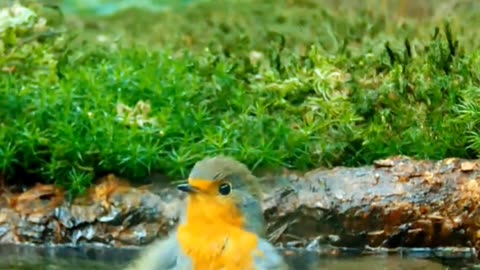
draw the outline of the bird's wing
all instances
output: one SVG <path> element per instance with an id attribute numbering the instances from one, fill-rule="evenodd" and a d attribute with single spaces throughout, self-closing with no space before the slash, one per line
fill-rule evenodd
<path id="1" fill-rule="evenodd" d="M 260 252 L 260 254 L 255 255 L 254 259 L 255 261 L 255 270 L 289 270 L 289 267 L 285 261 L 284 257 L 280 253 L 273 245 L 263 238 L 259 238 L 258 249 Z"/>
<path id="2" fill-rule="evenodd" d="M 162 239 L 155 242 L 149 245 L 146 249 L 141 252 L 139 257 L 124 270 L 173 270 L 176 268 L 178 253 L 178 245 L 176 240 L 175 233 L 171 233 L 166 239 Z"/>
<path id="3" fill-rule="evenodd" d="M 263 213 L 262 207 L 259 201 L 255 198 L 248 194 L 242 194 L 242 200 L 238 202 L 238 206 L 241 210 L 244 215 L 246 223 L 245 225 L 245 229 L 263 238 L 266 237 L 266 224 Z"/>

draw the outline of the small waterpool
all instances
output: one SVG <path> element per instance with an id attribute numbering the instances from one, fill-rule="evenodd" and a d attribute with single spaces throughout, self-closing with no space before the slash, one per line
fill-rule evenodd
<path id="1" fill-rule="evenodd" d="M 73 269 L 80 270 L 103 270 L 120 269 L 124 266 L 138 254 L 138 250 L 134 249 L 122 249 L 83 247 L 79 248 L 67 247 L 39 247 L 6 245 L 0 246 L 0 270 L 69 270 Z M 378 256 L 350 256 L 321 258 L 317 255 L 312 253 L 301 253 L 287 257 L 289 264 L 295 269 L 309 270 L 314 269 L 345 270 L 349 269 L 362 270 L 381 270 L 385 269 L 400 270 L 413 270 L 418 269 L 425 270 L 448 269 L 471 269 L 466 262 L 458 260 L 448 260 L 446 261 L 432 260 L 415 256 L 386 255 Z"/>

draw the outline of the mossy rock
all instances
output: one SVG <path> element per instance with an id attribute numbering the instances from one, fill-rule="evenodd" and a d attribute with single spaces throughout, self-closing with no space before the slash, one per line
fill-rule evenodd
<path id="1" fill-rule="evenodd" d="M 367 10 L 372 1 L 346 16 L 324 1 L 302 1 L 268 1 L 252 6 L 250 1 L 205 2 L 181 11 L 171 11 L 143 18 L 144 22 L 158 20 L 157 24 L 144 24 L 144 37 L 135 39 L 134 28 L 127 32 L 128 20 L 110 25 L 130 34 L 130 38 L 117 42 L 97 37 L 104 33 L 98 29 L 82 28 L 87 33 L 71 43 L 68 34 L 63 32 L 50 39 L 34 39 L 34 46 L 28 47 L 9 38 L 4 52 L 19 52 L 20 61 L 15 72 L 4 73 L 0 78 L 0 170 L 11 181 L 33 178 L 45 182 L 53 181 L 76 194 L 85 190 L 98 176 L 113 172 L 138 182 L 154 172 L 162 172 L 174 178 L 183 178 L 198 159 L 208 155 L 225 154 L 234 156 L 251 167 L 287 167 L 302 170 L 323 166 L 371 164 L 372 160 L 400 154 L 429 159 L 438 159 L 452 156 L 469 158 L 476 157 L 480 149 L 477 124 L 480 69 L 478 44 L 467 42 L 478 30 L 462 30 L 461 25 L 432 18 L 422 25 L 412 19 L 402 23 Z M 34 26 L 15 33 L 16 41 L 35 35 Z M 150 29 L 162 29 L 162 36 L 153 42 L 155 38 Z M 171 29 L 164 27 L 172 17 L 179 20 Z M 189 23 L 189 18 L 210 18 L 198 24 Z M 298 16 L 306 10 L 317 17 Z M 186 41 L 185 35 L 194 37 L 195 42 Z M 153 43 L 150 47 L 139 45 L 146 41 Z M 57 32 L 60 28 L 51 26 L 50 31 Z M 262 19 L 256 27 L 254 19 Z M 8 61 L 2 67 L 13 65 Z M 26 54 L 36 56 L 27 59 Z"/>

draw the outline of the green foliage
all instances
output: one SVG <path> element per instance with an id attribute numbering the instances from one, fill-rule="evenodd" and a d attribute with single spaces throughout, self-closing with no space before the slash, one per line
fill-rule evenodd
<path id="1" fill-rule="evenodd" d="M 470 153 L 466 150 L 467 143 L 463 127 L 465 123 L 458 121 L 455 109 L 466 89 L 476 84 L 476 74 L 478 66 L 469 61 L 470 55 L 465 55 L 458 46 L 458 42 L 453 39 L 449 24 L 446 24 L 442 35 L 437 27 L 432 38 L 423 45 L 416 48 L 417 55 L 413 57 L 410 52 L 411 48 L 407 39 L 403 51 L 395 53 L 387 44 L 383 59 L 388 58 L 388 65 L 381 63 L 372 63 L 370 68 L 379 69 L 385 68 L 387 72 L 381 72 L 382 82 L 373 89 L 369 89 L 360 81 L 352 97 L 356 104 L 366 102 L 361 110 L 363 117 L 367 120 L 368 126 L 365 131 L 361 156 L 367 161 L 396 153 L 430 159 L 437 159 L 454 156 L 461 157 L 470 157 Z M 366 100 L 365 97 L 373 97 Z"/>
<path id="2" fill-rule="evenodd" d="M 9 73 L 23 74 L 49 81 L 54 84 L 57 80 L 57 65 L 61 58 L 61 54 L 65 52 L 66 46 L 66 42 L 62 27 L 55 23 L 54 19 L 49 21 L 42 15 L 47 13 L 43 12 L 45 6 L 35 3 L 31 3 L 25 6 L 18 4 L 6 5 L 0 12 L 0 65 L 2 72 Z"/>
<path id="3" fill-rule="evenodd" d="M 249 6 L 249 1 L 227 1 L 220 3 L 203 3 L 183 11 L 168 12 L 153 25 L 144 24 L 147 29 L 163 26 L 174 17 L 179 21 L 154 42 L 148 34 L 134 46 L 126 46 L 131 41 L 105 46 L 90 40 L 93 46 L 80 43 L 68 48 L 40 42 L 30 52 L 34 57 L 19 62 L 17 72 L 1 74 L 0 80 L 0 171 L 14 180 L 22 172 L 65 186 L 74 194 L 83 192 L 95 177 L 112 172 L 134 180 L 142 179 L 154 171 L 161 171 L 175 177 L 184 177 L 194 162 L 207 155 L 230 154 L 252 167 L 286 166 L 302 170 L 318 166 L 355 165 L 369 164 L 375 159 L 400 154 L 429 159 L 452 157 L 475 157 L 480 151 L 479 129 L 480 101 L 479 75 L 480 66 L 478 46 L 466 42 L 474 32 L 461 33 L 459 26 L 432 20 L 423 28 L 411 21 L 396 26 L 380 14 L 369 13 L 365 6 L 357 12 L 343 13 L 311 0 L 264 2 Z M 24 65 L 35 71 L 48 69 L 50 73 L 26 73 Z M 195 40 L 186 51 L 184 34 Z M 36 61 L 49 54 L 54 64 Z M 130 23 L 126 20 L 113 26 L 124 30 Z M 192 26 L 190 18 L 209 18 Z M 156 44 L 149 48 L 138 45 L 142 41 Z M 21 45 L 15 44 L 8 50 L 15 51 Z M 60 35 L 62 41 L 69 36 Z"/>

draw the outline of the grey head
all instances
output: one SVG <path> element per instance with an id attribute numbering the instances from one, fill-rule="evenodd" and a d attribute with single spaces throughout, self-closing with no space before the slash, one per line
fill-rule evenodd
<path id="1" fill-rule="evenodd" d="M 245 229 L 255 233 L 263 238 L 266 234 L 266 225 L 260 201 L 260 192 L 258 180 L 251 172 L 246 165 L 231 157 L 220 155 L 219 156 L 207 157 L 197 162 L 193 167 L 189 175 L 189 179 L 199 179 L 213 181 L 226 181 L 230 183 L 232 188 L 231 195 L 236 198 L 236 203 L 240 210 L 244 215 L 246 222 Z M 179 186 L 188 186 L 185 184 Z"/>

